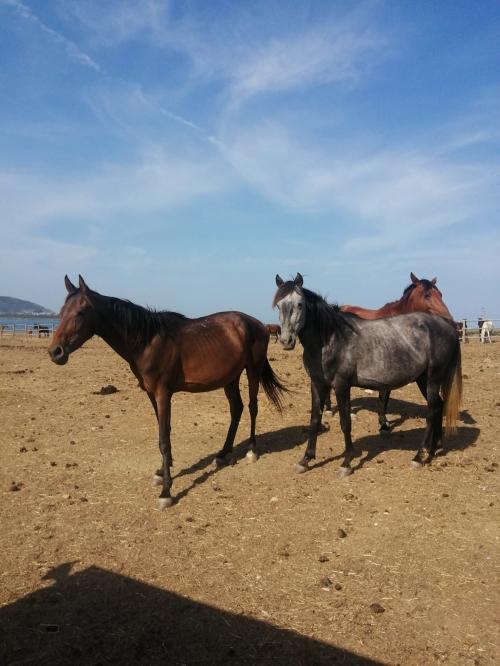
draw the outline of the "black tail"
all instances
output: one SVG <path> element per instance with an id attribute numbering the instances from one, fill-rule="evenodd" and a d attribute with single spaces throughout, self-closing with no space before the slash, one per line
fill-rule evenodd
<path id="1" fill-rule="evenodd" d="M 275 406 L 277 410 L 281 412 L 283 407 L 282 400 L 283 394 L 288 392 L 288 390 L 279 380 L 277 376 L 274 372 L 267 358 L 266 357 L 260 380 L 260 382 L 267 396 Z"/>

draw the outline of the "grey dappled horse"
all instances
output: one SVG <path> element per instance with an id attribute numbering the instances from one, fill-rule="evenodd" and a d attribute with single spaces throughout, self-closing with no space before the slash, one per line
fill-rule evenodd
<path id="1" fill-rule="evenodd" d="M 344 476 L 352 472 L 350 464 L 356 454 L 351 439 L 350 386 L 386 391 L 401 387 L 415 381 L 428 403 L 427 425 L 422 444 L 412 462 L 416 468 L 431 461 L 442 439 L 442 420 L 444 412 L 447 430 L 454 430 L 461 399 L 461 357 L 458 336 L 453 323 L 442 317 L 419 312 L 382 319 L 366 320 L 351 314 L 341 312 L 338 307 L 327 303 L 321 296 L 303 287 L 303 279 L 299 272 L 294 280 L 284 281 L 276 275 L 277 291 L 272 304 L 278 307 L 282 332 L 279 340 L 285 349 L 293 349 L 298 337 L 304 348 L 303 358 L 305 367 L 311 379 L 312 406 L 309 438 L 305 454 L 298 466 L 298 471 L 306 471 L 310 460 L 315 458 L 316 442 L 325 400 L 331 386 L 335 391 L 345 443 L 345 453 L 339 475 Z"/>

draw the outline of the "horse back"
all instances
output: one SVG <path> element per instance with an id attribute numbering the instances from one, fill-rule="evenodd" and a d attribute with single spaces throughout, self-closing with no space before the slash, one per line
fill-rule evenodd
<path id="1" fill-rule="evenodd" d="M 453 325 L 445 318 L 423 313 L 415 313 L 406 315 L 398 315 L 390 318 L 369 320 L 359 319 L 350 319 L 355 333 L 346 339 L 336 335 L 332 348 L 329 371 L 330 375 L 339 374 L 349 378 L 353 385 L 374 389 L 397 388 L 415 380 L 430 368 L 446 366 L 452 357 L 457 339 L 457 333 Z"/>
<path id="2" fill-rule="evenodd" d="M 203 392 L 226 386 L 239 377 L 243 370 L 257 357 L 266 357 L 269 334 L 264 325 L 255 318 L 240 312 L 228 311 L 213 314 L 199 318 L 185 320 L 171 339 L 157 339 L 151 343 L 155 348 L 152 354 L 156 361 L 156 368 L 168 382 L 169 388 L 173 391 Z"/>

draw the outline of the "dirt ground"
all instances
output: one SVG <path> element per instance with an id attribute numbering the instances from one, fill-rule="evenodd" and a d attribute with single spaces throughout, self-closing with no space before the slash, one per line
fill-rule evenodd
<path id="1" fill-rule="evenodd" d="M 345 480 L 336 476 L 343 447 L 338 415 L 324 418 L 330 429 L 319 437 L 316 466 L 301 476 L 293 468 L 303 453 L 310 406 L 309 384 L 303 369 L 300 348 L 288 353 L 272 342 L 268 351 L 272 367 L 291 389 L 283 415 L 277 414 L 261 391 L 257 426 L 261 458 L 253 465 L 244 458 L 250 420 L 246 409 L 237 436 L 236 463 L 216 472 L 211 463 L 224 438 L 230 416 L 223 391 L 199 395 L 177 394 L 173 402 L 174 507 L 163 512 L 155 510 L 159 489 L 151 486 L 152 475 L 159 462 L 156 421 L 150 403 L 124 362 L 98 339 L 91 340 L 62 367 L 52 364 L 46 352 L 47 340 L 3 337 L 0 341 L 0 449 L 1 453 L 0 660 L 2 664 L 366 664 L 492 664 L 500 662 L 499 509 L 500 343 L 480 345 L 476 339 L 463 347 L 464 401 L 458 433 L 446 441 L 446 451 L 424 470 L 411 470 L 410 461 L 423 434 L 425 409 L 415 385 L 394 392 L 388 411 L 395 428 L 390 437 L 379 438 L 375 395 L 354 389 L 353 437 L 360 454 L 355 473 Z M 103 396 L 99 390 L 112 383 L 119 392 Z"/>

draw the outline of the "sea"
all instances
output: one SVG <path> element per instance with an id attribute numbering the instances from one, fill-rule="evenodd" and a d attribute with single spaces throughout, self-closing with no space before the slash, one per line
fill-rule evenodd
<path id="1" fill-rule="evenodd" d="M 3 334 L 14 333 L 24 333 L 32 329 L 34 325 L 43 326 L 47 326 L 52 333 L 58 325 L 60 320 L 57 316 L 16 316 L 0 315 L 0 325 L 4 326 Z"/>

